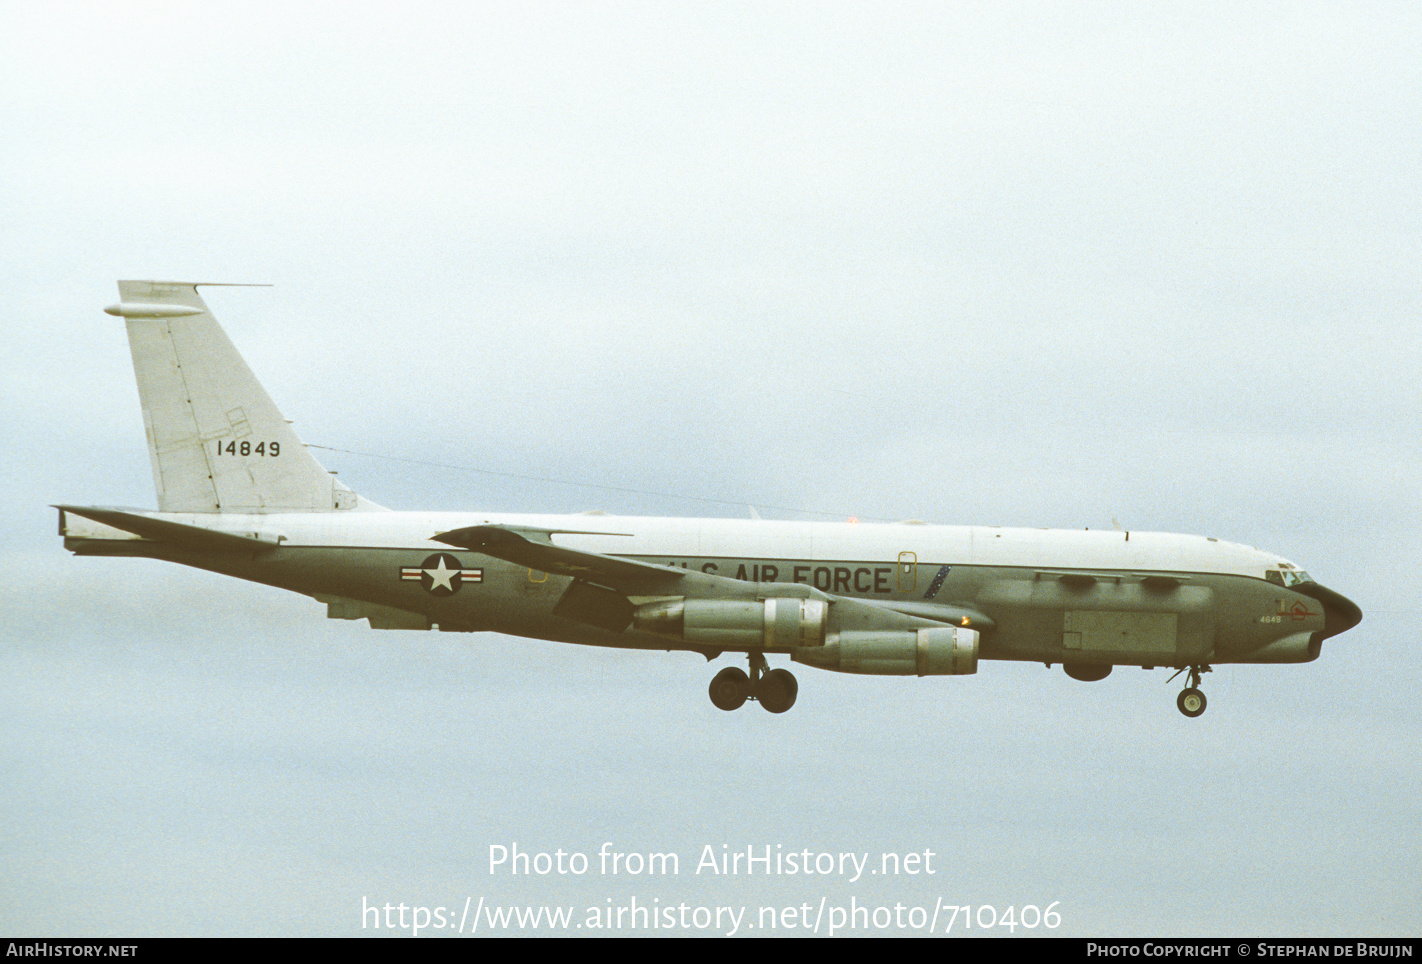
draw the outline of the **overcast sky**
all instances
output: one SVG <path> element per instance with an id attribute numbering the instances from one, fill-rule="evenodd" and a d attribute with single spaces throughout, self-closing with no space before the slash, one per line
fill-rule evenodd
<path id="1" fill-rule="evenodd" d="M 1422 206 L 1422 13 L 1412 4 L 676 4 L 10 4 L 0 10 L 0 276 L 9 301 L 4 357 L 0 633 L 0 931 L 38 935 L 361 934 L 361 900 L 461 907 L 465 899 L 606 907 L 606 900 L 751 906 L 815 903 L 1050 905 L 1068 935 L 1422 934 L 1417 643 Z M 50 504 L 155 505 L 123 325 L 103 313 L 122 277 L 266 284 L 203 294 L 298 432 L 351 487 L 389 507 L 621 513 L 866 519 L 1195 532 L 1276 550 L 1361 605 L 1366 620 L 1305 666 L 1216 668 L 1204 718 L 1184 720 L 1163 669 L 1083 684 L 1037 665 L 985 663 L 975 677 L 908 680 L 846 677 L 799 666 L 800 703 L 787 715 L 714 710 L 700 657 L 593 650 L 503 637 L 386 632 L 329 620 L 312 600 L 150 561 L 74 559 L 61 549 Z M 831 877 L 709 878 L 691 872 L 704 845 L 832 852 L 935 851 L 935 875 L 850 882 Z M 490 875 L 491 844 L 535 850 L 678 852 L 682 874 L 657 878 Z"/>

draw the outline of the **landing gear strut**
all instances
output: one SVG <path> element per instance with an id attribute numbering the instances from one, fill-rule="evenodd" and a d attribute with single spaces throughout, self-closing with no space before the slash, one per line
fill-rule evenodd
<path id="1" fill-rule="evenodd" d="M 784 669 L 769 670 L 764 654 L 754 650 L 749 655 L 750 675 L 735 666 L 722 669 L 712 680 L 709 690 L 711 700 L 717 708 L 728 711 L 740 708 L 748 699 L 758 701 L 765 710 L 774 713 L 783 713 L 794 705 L 798 691 L 798 684 L 793 674 Z"/>
<path id="2" fill-rule="evenodd" d="M 1201 664 L 1188 667 L 1189 674 L 1187 678 L 1188 685 L 1179 695 L 1177 699 L 1177 706 L 1182 714 L 1190 718 L 1198 717 L 1204 713 L 1207 705 L 1205 694 L 1199 689 L 1202 673 L 1212 671 L 1210 666 Z M 1183 667 L 1169 679 L 1173 679 L 1187 670 Z"/>

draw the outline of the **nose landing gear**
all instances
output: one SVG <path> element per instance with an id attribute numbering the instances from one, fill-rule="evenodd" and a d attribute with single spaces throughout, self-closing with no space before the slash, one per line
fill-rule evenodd
<path id="1" fill-rule="evenodd" d="M 1201 664 L 1188 667 L 1189 675 L 1187 679 L 1188 685 L 1179 695 L 1177 699 L 1177 706 L 1181 713 L 1190 718 L 1196 718 L 1204 713 L 1207 705 L 1205 694 L 1199 689 L 1202 673 L 1211 671 L 1211 666 Z M 1187 669 L 1183 667 L 1170 677 L 1171 681 Z"/>
<path id="2" fill-rule="evenodd" d="M 740 708 L 748 699 L 757 701 L 769 712 L 778 714 L 789 710 L 795 703 L 798 691 L 798 684 L 793 674 L 784 669 L 769 670 L 763 652 L 750 652 L 749 657 L 750 675 L 736 667 L 728 667 L 717 673 L 710 684 L 709 693 L 712 703 L 720 709 L 730 711 Z"/>

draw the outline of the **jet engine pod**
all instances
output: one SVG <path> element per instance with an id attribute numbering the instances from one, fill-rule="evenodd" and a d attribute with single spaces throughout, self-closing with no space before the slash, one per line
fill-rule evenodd
<path id="1" fill-rule="evenodd" d="M 757 600 L 720 599 L 684 599 L 651 603 L 638 608 L 633 617 L 633 626 L 638 630 L 723 649 L 791 650 L 800 647 L 818 647 L 824 643 L 828 603 L 818 599 L 777 597 Z"/>
<path id="2" fill-rule="evenodd" d="M 980 634 L 975 630 L 959 627 L 936 627 L 915 630 L 879 631 L 846 631 L 820 648 L 797 649 L 792 656 L 796 661 L 840 672 L 877 675 L 966 675 L 976 673 Z"/>

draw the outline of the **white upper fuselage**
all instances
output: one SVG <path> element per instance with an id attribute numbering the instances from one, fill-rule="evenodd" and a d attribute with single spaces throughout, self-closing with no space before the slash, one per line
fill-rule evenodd
<path id="1" fill-rule="evenodd" d="M 864 523 L 834 523 L 731 519 L 582 515 L 531 515 L 498 513 L 357 511 L 351 512 L 248 514 L 224 513 L 151 513 L 166 520 L 225 532 L 280 537 L 281 545 L 429 549 L 449 549 L 431 538 L 438 533 L 473 525 L 497 525 L 555 530 L 554 544 L 608 555 L 633 556 L 662 564 L 693 558 L 899 561 L 901 553 L 913 553 L 918 561 L 959 565 L 1151 572 L 1197 572 L 1264 578 L 1267 570 L 1291 566 L 1279 556 L 1239 544 L 1198 536 L 1151 532 Z"/>

